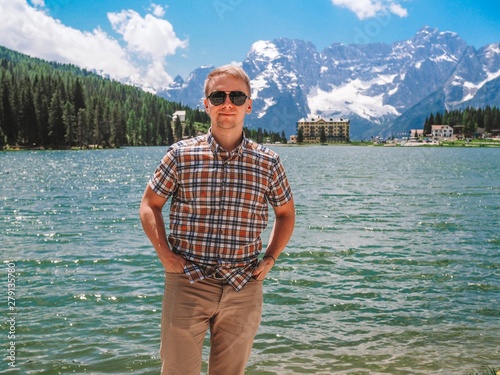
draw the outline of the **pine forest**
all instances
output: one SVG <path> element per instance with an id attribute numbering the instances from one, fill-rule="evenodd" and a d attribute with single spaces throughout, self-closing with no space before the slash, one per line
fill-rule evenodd
<path id="1" fill-rule="evenodd" d="M 209 119 L 206 113 L 164 99 L 131 86 L 116 82 L 72 65 L 53 63 L 29 57 L 0 46 L 0 149 L 6 146 L 36 148 L 72 148 L 111 147 L 145 145 L 168 145 L 185 135 L 194 135 L 196 131 L 195 125 L 208 127 Z M 172 120 L 172 114 L 179 110 L 186 110 L 186 123 L 183 128 Z"/>
<path id="2" fill-rule="evenodd" d="M 494 106 L 487 106 L 484 108 L 477 108 L 468 107 L 462 110 L 448 110 L 443 113 L 438 112 L 430 114 L 426 119 L 423 128 L 425 134 L 430 134 L 432 125 L 448 125 L 452 126 L 459 125 L 463 125 L 463 133 L 472 138 L 478 129 L 483 129 L 487 133 L 494 131 L 498 132 L 500 124 L 500 109 Z"/>

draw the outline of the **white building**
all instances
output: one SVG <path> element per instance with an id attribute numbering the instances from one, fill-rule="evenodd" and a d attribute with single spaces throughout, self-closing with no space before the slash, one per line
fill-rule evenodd
<path id="1" fill-rule="evenodd" d="M 172 115 L 172 119 L 175 123 L 176 118 L 179 117 L 181 123 L 186 121 L 186 111 L 177 111 Z"/>
<path id="2" fill-rule="evenodd" d="M 432 125 L 432 139 L 434 140 L 438 140 L 449 139 L 453 136 L 454 132 L 452 127 L 448 125 Z"/>

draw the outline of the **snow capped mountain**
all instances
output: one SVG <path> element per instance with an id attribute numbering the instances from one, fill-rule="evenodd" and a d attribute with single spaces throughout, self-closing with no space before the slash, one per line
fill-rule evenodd
<path id="1" fill-rule="evenodd" d="M 208 74 L 213 68 L 212 66 L 203 66 L 191 72 L 185 82 L 180 76 L 177 76 L 171 84 L 166 88 L 157 92 L 157 95 L 161 96 L 173 101 L 179 102 L 197 109 L 197 107 L 203 108 L 203 99 L 204 95 L 203 92 L 204 82 Z"/>
<path id="2" fill-rule="evenodd" d="M 447 97 L 447 103 L 453 107 L 459 106 L 475 97 L 476 93 L 488 82 L 500 77 L 500 44 L 493 44 L 476 51 L 473 47 L 469 47 L 463 55 L 461 60 L 457 66 L 453 75 L 447 83 L 445 90 Z"/>
<path id="3" fill-rule="evenodd" d="M 498 90 L 500 83 L 500 43 L 486 46 L 477 51 L 466 43 L 455 33 L 424 27 L 413 38 L 390 45 L 382 44 L 353 44 L 347 45 L 334 43 L 319 53 L 312 43 L 300 40 L 280 39 L 269 41 L 257 41 L 251 47 L 242 65 L 252 80 L 253 113 L 247 117 L 246 126 L 294 134 L 297 122 L 300 118 L 319 115 L 325 117 L 342 117 L 351 119 L 351 139 L 368 138 L 372 135 L 390 135 L 395 132 L 406 132 L 411 128 L 422 127 L 426 116 L 431 112 L 464 107 L 473 103 L 477 106 L 499 105 Z M 201 67 L 193 72 L 185 81 L 178 76 L 171 85 L 159 93 L 163 97 L 196 107 L 200 105 L 203 98 L 203 84 L 207 74 L 213 67 Z"/>

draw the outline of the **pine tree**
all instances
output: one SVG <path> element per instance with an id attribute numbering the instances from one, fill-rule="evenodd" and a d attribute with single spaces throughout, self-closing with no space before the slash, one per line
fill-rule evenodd
<path id="1" fill-rule="evenodd" d="M 181 140 L 182 138 L 183 131 L 181 122 L 179 116 L 177 116 L 175 120 L 174 130 L 177 141 Z"/>
<path id="2" fill-rule="evenodd" d="M 6 75 L 3 75 L 0 89 L 1 93 L 2 104 L 1 106 L 2 110 L 1 123 L 3 132 L 6 138 L 7 145 L 17 145 L 17 138 L 18 130 L 16 124 L 14 112 L 12 105 L 11 98 L 11 86 L 9 81 Z"/>
<path id="3" fill-rule="evenodd" d="M 490 106 L 488 106 L 485 108 L 484 115 L 484 125 L 485 131 L 486 133 L 490 133 L 493 128 L 493 118 L 492 111 Z"/>
<path id="4" fill-rule="evenodd" d="M 299 129 L 297 133 L 297 143 L 302 144 L 304 140 L 303 131 L 302 129 Z"/>
<path id="5" fill-rule="evenodd" d="M 78 111 L 76 119 L 76 136 L 75 143 L 78 147 L 83 148 L 87 147 L 88 143 L 86 137 L 87 132 L 86 131 L 87 125 L 86 110 L 82 108 Z"/>
<path id="6" fill-rule="evenodd" d="M 74 105 L 69 101 L 65 103 L 63 111 L 63 120 L 65 128 L 65 142 L 68 147 L 72 147 L 74 145 L 75 125 L 76 121 L 75 116 Z"/>
<path id="7" fill-rule="evenodd" d="M 432 126 L 431 126 L 429 121 L 429 117 L 426 117 L 424 124 L 423 131 L 424 135 L 426 135 L 431 134 L 432 130 Z"/>
<path id="8" fill-rule="evenodd" d="M 282 131 L 281 136 L 281 142 L 285 144 L 287 143 L 287 139 L 284 131 Z"/>
<path id="9" fill-rule="evenodd" d="M 326 134 L 325 129 L 323 126 L 320 129 L 320 143 L 324 144 L 325 143 L 327 142 Z"/>
<path id="10" fill-rule="evenodd" d="M 430 126 L 435 125 L 439 125 L 437 124 L 436 124 L 434 115 L 432 112 L 429 117 L 429 124 Z"/>
<path id="11" fill-rule="evenodd" d="M 104 120 L 103 115 L 103 108 L 102 103 L 100 98 L 94 98 L 94 104 L 92 109 L 89 113 L 92 117 L 90 124 L 91 128 L 91 143 L 95 146 L 93 147 L 98 147 L 102 144 L 103 140 L 103 134 L 102 130 Z"/>
<path id="12" fill-rule="evenodd" d="M 82 85 L 79 78 L 77 77 L 74 83 L 72 94 L 72 101 L 74 106 L 75 116 L 76 116 L 79 110 L 85 108 L 85 101 L 83 89 Z"/>
<path id="13" fill-rule="evenodd" d="M 137 119 L 135 112 L 132 108 L 129 112 L 128 117 L 126 124 L 127 130 L 127 140 L 128 144 L 133 146 L 138 144 L 137 129 L 138 122 Z"/>
<path id="14" fill-rule="evenodd" d="M 61 103 L 61 94 L 59 90 L 56 90 L 53 94 L 50 102 L 48 124 L 49 133 L 48 131 L 49 141 L 52 146 L 58 147 L 62 145 L 64 139 L 65 131 L 63 119 L 63 109 Z"/>
<path id="15" fill-rule="evenodd" d="M 256 138 L 257 143 L 261 143 L 260 144 L 264 143 L 264 136 L 261 128 L 259 127 L 257 131 L 257 140 Z"/>
<path id="16" fill-rule="evenodd" d="M 463 113 L 462 117 L 462 121 L 464 128 L 464 136 L 468 137 L 472 137 L 474 134 L 476 130 L 477 125 L 474 121 L 474 117 L 472 112 L 470 108 L 466 108 L 466 109 Z"/>
<path id="17" fill-rule="evenodd" d="M 171 125 L 171 121 L 170 117 L 167 117 L 167 120 L 165 124 L 166 139 L 166 143 L 167 145 L 171 145 L 175 142 L 173 130 Z"/>
<path id="18" fill-rule="evenodd" d="M 446 125 L 443 121 L 443 117 L 440 112 L 436 113 L 435 117 L 434 124 L 438 125 Z"/>

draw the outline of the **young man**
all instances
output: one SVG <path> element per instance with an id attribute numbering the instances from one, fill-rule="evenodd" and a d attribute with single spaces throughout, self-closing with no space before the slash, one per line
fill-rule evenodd
<path id="1" fill-rule="evenodd" d="M 226 65 L 211 71 L 205 82 L 205 108 L 211 119 L 209 134 L 176 143 L 170 147 L 149 182 L 141 202 L 140 215 L 144 231 L 152 243 L 166 272 L 165 291 L 162 308 L 161 335 L 162 375 L 200 375 L 202 347 L 206 332 L 210 329 L 209 375 L 243 375 L 261 319 L 262 305 L 262 282 L 287 244 L 293 232 L 295 215 L 292 193 L 280 159 L 276 153 L 246 138 L 243 133 L 244 117 L 252 111 L 250 81 L 246 73 L 238 66 Z M 267 227 L 269 203 L 273 208 L 276 217 L 273 228 L 263 259 L 259 261 L 258 256 L 262 249 L 261 233 Z M 162 212 L 163 206 L 171 198 L 169 234 L 167 238 Z"/>

